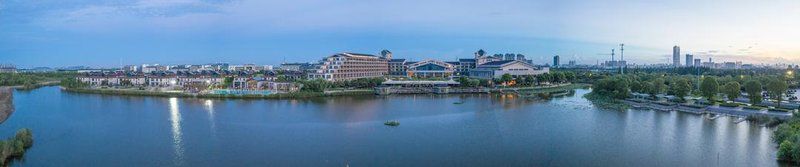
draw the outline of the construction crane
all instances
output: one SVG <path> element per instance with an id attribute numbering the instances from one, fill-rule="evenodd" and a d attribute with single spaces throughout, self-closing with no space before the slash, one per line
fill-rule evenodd
<path id="1" fill-rule="evenodd" d="M 624 44 L 620 44 L 620 51 L 621 61 L 624 61 Z"/>
<path id="2" fill-rule="evenodd" d="M 623 62 L 622 66 L 621 64 L 620 67 L 620 73 L 623 74 L 624 74 L 624 69 L 626 65 L 627 67 L 627 62 L 624 62 L 624 49 L 624 44 L 620 44 L 620 54 L 621 58 L 620 62 Z"/>

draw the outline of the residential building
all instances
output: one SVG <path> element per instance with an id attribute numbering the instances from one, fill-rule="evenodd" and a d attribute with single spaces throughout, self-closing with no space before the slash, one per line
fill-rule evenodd
<path id="1" fill-rule="evenodd" d="M 16 72 L 27 73 L 39 73 L 52 72 L 56 71 L 55 69 L 47 67 L 33 67 L 35 68 L 25 69 L 17 69 Z"/>
<path id="2" fill-rule="evenodd" d="M 338 54 L 332 55 L 325 58 L 321 61 L 321 65 L 312 73 L 308 73 L 308 77 L 311 79 L 324 79 L 330 81 L 341 81 L 352 80 L 362 78 L 367 78 L 382 77 L 389 73 L 388 57 L 367 54 L 349 53 L 340 53 Z"/>
<path id="3" fill-rule="evenodd" d="M 694 66 L 694 56 L 691 54 L 686 54 L 685 57 L 685 64 L 687 67 Z"/>
<path id="4" fill-rule="evenodd" d="M 495 57 L 499 55 L 492 56 L 486 55 L 486 53 L 484 50 L 480 49 L 479 51 L 475 52 L 474 57 L 475 57 L 476 65 L 476 66 L 482 64 L 494 61 L 498 61 L 501 60 L 501 57 Z M 500 56 L 502 56 L 501 54 Z"/>
<path id="5" fill-rule="evenodd" d="M 503 74 L 509 74 L 513 77 L 523 76 L 544 74 L 549 72 L 549 68 L 545 67 L 537 67 L 530 64 L 524 61 L 514 60 L 504 60 L 502 61 L 496 61 L 482 64 L 477 66 L 477 68 L 470 71 L 469 74 L 470 77 L 485 79 L 496 79 L 500 78 Z"/>
<path id="6" fill-rule="evenodd" d="M 16 73 L 17 71 L 17 69 L 15 65 L 11 64 L 0 64 L 0 73 Z"/>
<path id="7" fill-rule="evenodd" d="M 431 77 L 451 77 L 456 70 L 456 65 L 442 61 L 429 59 L 430 60 L 425 60 L 408 65 L 407 76 L 412 77 L 422 78 Z"/>
<path id="8" fill-rule="evenodd" d="M 280 65 L 280 69 L 288 71 L 305 71 L 309 70 L 314 69 L 314 64 L 310 63 L 284 63 Z"/>
<path id="9" fill-rule="evenodd" d="M 139 68 L 140 70 L 139 66 L 133 65 L 127 65 L 123 67 L 122 70 L 126 72 L 139 72 Z"/>
<path id="10" fill-rule="evenodd" d="M 673 56 L 672 58 L 673 62 L 673 66 L 675 67 L 679 67 L 680 65 L 680 47 L 676 45 L 676 46 L 673 47 Z"/>

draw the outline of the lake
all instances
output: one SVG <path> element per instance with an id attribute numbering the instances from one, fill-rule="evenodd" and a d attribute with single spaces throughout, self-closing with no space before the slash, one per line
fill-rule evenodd
<path id="1" fill-rule="evenodd" d="M 28 91 L 14 91 L 15 112 L 0 127 L 0 137 L 11 137 L 18 128 L 32 128 L 35 145 L 26 153 L 24 161 L 16 161 L 11 166 L 347 166 L 627 166 L 779 166 L 775 159 L 775 145 L 770 140 L 772 129 L 745 122 L 734 124 L 734 118 L 722 117 L 711 121 L 700 115 L 646 110 L 615 111 L 598 108 L 581 96 L 591 91 L 579 89 L 574 95 L 548 100 L 531 100 L 509 95 L 404 95 L 343 97 L 294 100 L 241 100 L 177 98 L 101 95 L 62 92 L 56 87 L 47 87 Z M 402 125 L 393 128 L 382 123 L 397 119 Z"/>

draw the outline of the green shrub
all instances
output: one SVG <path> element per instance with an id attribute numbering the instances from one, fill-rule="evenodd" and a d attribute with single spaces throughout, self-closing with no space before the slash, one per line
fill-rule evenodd
<path id="1" fill-rule="evenodd" d="M 792 110 L 780 108 L 770 108 L 769 111 L 780 112 L 791 112 Z"/>
<path id="2" fill-rule="evenodd" d="M 27 149 L 31 147 L 33 143 L 33 139 L 31 131 L 26 128 L 18 130 L 15 136 L 3 141 L 0 141 L 0 166 L 6 166 L 8 161 L 13 158 L 22 157 Z"/>
<path id="3" fill-rule="evenodd" d="M 759 110 L 764 109 L 764 107 L 754 106 L 744 106 L 743 109 L 754 110 Z"/>
<path id="4" fill-rule="evenodd" d="M 719 106 L 726 107 L 738 107 L 741 105 L 737 103 L 722 103 L 720 104 L 719 105 Z"/>

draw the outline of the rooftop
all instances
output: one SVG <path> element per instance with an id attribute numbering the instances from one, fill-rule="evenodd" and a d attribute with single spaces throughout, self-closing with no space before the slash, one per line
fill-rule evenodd
<path id="1" fill-rule="evenodd" d="M 482 64 L 481 66 L 489 65 L 490 66 L 497 65 L 501 65 L 515 61 L 517 60 L 504 60 L 502 61 L 494 61 Z"/>

